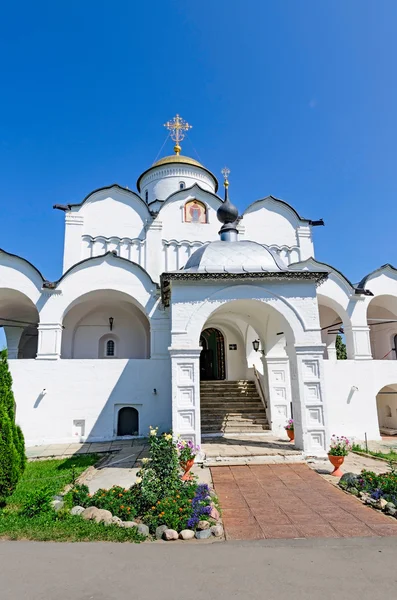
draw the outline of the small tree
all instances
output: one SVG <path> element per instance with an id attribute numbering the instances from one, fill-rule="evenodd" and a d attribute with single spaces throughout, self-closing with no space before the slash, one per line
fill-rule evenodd
<path id="1" fill-rule="evenodd" d="M 345 344 L 342 339 L 341 335 L 337 334 L 336 339 L 335 347 L 336 349 L 336 356 L 338 360 L 343 360 L 347 359 L 346 345 Z"/>
<path id="2" fill-rule="evenodd" d="M 8 367 L 7 354 L 6 350 L 0 351 L 0 501 L 4 501 L 4 498 L 11 493 L 15 487 L 20 476 L 25 468 L 26 460 L 24 438 L 21 429 L 15 423 L 15 402 L 12 390 L 12 378 Z"/>

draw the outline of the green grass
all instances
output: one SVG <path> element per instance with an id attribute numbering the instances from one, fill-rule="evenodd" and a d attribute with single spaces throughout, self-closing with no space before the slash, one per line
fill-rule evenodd
<path id="1" fill-rule="evenodd" d="M 352 448 L 353 452 L 358 452 L 368 454 L 375 457 L 390 461 L 397 461 L 397 452 L 393 449 L 386 453 L 384 452 L 367 450 L 358 444 L 353 444 Z"/>
<path id="2" fill-rule="evenodd" d="M 109 541 L 140 541 L 144 539 L 136 532 L 135 528 L 123 529 L 116 526 L 107 526 L 84 520 L 77 516 L 72 516 L 66 511 L 54 512 L 56 511 L 45 512 L 34 518 L 25 517 L 19 514 L 22 504 L 30 492 L 45 488 L 50 490 L 53 495 L 62 492 L 66 485 L 70 483 L 88 467 L 96 463 L 99 458 L 95 455 L 79 455 L 71 458 L 59 460 L 54 459 L 41 461 L 29 462 L 14 492 L 7 500 L 7 504 L 0 512 L 0 539 L 28 539 L 40 541 L 94 541 L 98 540 Z"/>

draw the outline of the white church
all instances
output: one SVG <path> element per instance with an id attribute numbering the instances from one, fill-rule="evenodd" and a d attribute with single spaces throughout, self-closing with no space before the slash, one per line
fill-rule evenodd
<path id="1" fill-rule="evenodd" d="M 65 215 L 63 275 L 56 281 L 48 281 L 29 260 L 0 249 L 0 324 L 4 329 L 17 406 L 17 419 L 24 432 L 27 445 L 110 440 L 125 436 L 146 436 L 150 425 L 171 430 L 199 444 L 205 435 L 264 433 L 284 436 L 284 424 L 292 415 L 295 423 L 295 445 L 309 456 L 324 456 L 332 433 L 374 440 L 397 431 L 397 270 L 388 264 L 365 276 L 358 285 L 350 282 L 339 270 L 316 260 L 311 230 L 324 222 L 304 218 L 288 203 L 271 196 L 254 201 L 240 215 L 228 197 L 228 170 L 224 168 L 224 193 L 219 194 L 217 176 L 196 160 L 182 155 L 180 143 L 189 125 L 178 115 L 166 124 L 175 142 L 174 155 L 162 157 L 137 178 L 136 192 L 115 184 L 95 190 L 76 203 L 54 206 Z M 344 333 L 348 359 L 338 361 L 335 344 L 337 333 Z"/>

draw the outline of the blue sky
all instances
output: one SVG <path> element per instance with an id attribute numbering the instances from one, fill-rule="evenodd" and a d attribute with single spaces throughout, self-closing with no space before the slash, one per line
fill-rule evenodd
<path id="1" fill-rule="evenodd" d="M 270 193 L 291 203 L 305 218 L 325 218 L 326 227 L 315 229 L 316 257 L 339 268 L 353 281 L 388 261 L 397 266 L 396 234 L 397 212 L 397 112 L 396 37 L 397 7 L 396 1 L 227 0 L 155 0 L 137 3 L 125 0 L 46 1 L 5 3 L 2 7 L 2 34 L 0 38 L 0 60 L 2 91 L 0 98 L 0 247 L 31 260 L 51 280 L 61 275 L 63 240 L 63 214 L 51 208 L 54 203 L 78 202 L 91 190 L 115 182 L 134 189 L 137 176 L 153 162 L 166 136 L 162 123 L 178 112 L 194 126 L 183 148 L 184 153 L 197 157 L 217 175 L 226 163 L 231 170 L 231 199 L 241 208 Z M 163 153 L 173 152 L 170 143 Z"/>

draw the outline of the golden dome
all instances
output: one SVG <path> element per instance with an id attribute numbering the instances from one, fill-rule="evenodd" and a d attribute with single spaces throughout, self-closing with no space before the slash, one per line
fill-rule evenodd
<path id="1" fill-rule="evenodd" d="M 176 164 L 182 164 L 191 165 L 202 169 L 208 173 L 213 179 L 215 184 L 215 194 L 218 189 L 218 182 L 215 176 L 205 167 L 201 163 L 196 160 L 189 157 L 178 154 L 173 154 L 175 155 L 166 156 L 153 163 L 150 168 L 141 174 L 137 181 L 137 188 L 139 192 L 141 191 L 140 184 L 143 177 L 152 169 L 163 166 L 167 165 Z"/>
<path id="2" fill-rule="evenodd" d="M 163 165 L 173 163 L 179 163 L 188 164 L 204 168 L 203 165 L 196 160 L 179 154 L 176 154 L 164 157 L 153 163 L 152 168 Z"/>

